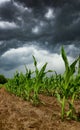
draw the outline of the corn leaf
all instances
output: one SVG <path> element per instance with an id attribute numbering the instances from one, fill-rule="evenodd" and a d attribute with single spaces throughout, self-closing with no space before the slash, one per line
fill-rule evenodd
<path id="1" fill-rule="evenodd" d="M 75 72 L 75 66 L 79 59 L 79 56 L 70 66 L 70 75 L 73 75 Z"/>
<path id="2" fill-rule="evenodd" d="M 63 47 L 62 45 L 61 51 L 62 57 L 65 64 L 66 71 L 68 71 L 69 67 L 69 65 L 67 57 Z"/>
<path id="3" fill-rule="evenodd" d="M 35 57 L 33 56 L 34 64 L 36 68 L 37 66 L 37 62 Z"/>

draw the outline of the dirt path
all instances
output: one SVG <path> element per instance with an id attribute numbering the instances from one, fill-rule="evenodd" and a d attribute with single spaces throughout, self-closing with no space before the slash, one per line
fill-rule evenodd
<path id="1" fill-rule="evenodd" d="M 80 122 L 73 121 L 69 121 L 65 120 L 64 122 L 61 122 L 60 115 L 60 107 L 55 98 L 53 97 L 51 97 L 40 95 L 40 99 L 46 104 L 44 105 L 42 104 L 37 107 L 33 106 L 30 102 L 24 101 L 20 98 L 15 96 L 15 95 L 9 93 L 3 88 L 1 89 L 0 90 L 0 130 L 80 130 Z M 76 104 L 76 107 L 79 108 L 80 106 L 80 102 L 79 100 Z"/>

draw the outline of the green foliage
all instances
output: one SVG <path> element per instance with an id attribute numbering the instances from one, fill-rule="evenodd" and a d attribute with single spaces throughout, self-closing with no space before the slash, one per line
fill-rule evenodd
<path id="1" fill-rule="evenodd" d="M 34 72 L 33 72 L 29 69 L 28 71 L 28 69 L 25 65 L 26 72 L 25 77 L 26 77 L 25 81 L 24 90 L 24 94 L 25 96 L 23 97 L 29 101 L 31 98 L 31 94 L 33 87 L 32 89 L 33 83 L 33 79 L 31 77 Z"/>
<path id="2" fill-rule="evenodd" d="M 3 86 L 2 83 L 1 85 L 0 83 L 0 90 Z"/>
<path id="3" fill-rule="evenodd" d="M 38 94 L 40 89 L 43 85 L 43 81 L 45 76 L 48 72 L 51 72 L 51 70 L 45 71 L 46 69 L 47 63 L 44 64 L 40 70 L 39 70 L 37 66 L 37 62 L 34 56 L 33 57 L 35 69 L 35 79 L 34 77 L 35 82 L 33 88 L 34 93 L 33 98 L 33 102 L 34 104 L 38 104 L 39 100 Z"/>
<path id="4" fill-rule="evenodd" d="M 66 115 L 71 117 L 72 115 L 72 119 L 74 115 L 73 111 L 74 105 L 74 101 L 76 93 L 76 91 L 73 91 L 71 94 L 71 95 L 70 95 L 71 90 L 72 88 L 70 85 L 70 83 L 74 73 L 75 73 L 75 67 L 79 59 L 78 57 L 71 65 L 69 65 L 67 57 L 63 47 L 62 46 L 61 52 L 62 56 L 65 66 L 65 71 L 63 77 L 64 79 L 64 83 L 63 81 L 61 86 L 62 90 L 62 95 L 63 95 L 61 98 L 61 94 L 57 92 L 56 96 L 57 94 L 57 98 L 61 105 L 61 110 L 62 108 L 61 113 L 61 117 L 63 121 L 65 114 L 65 106 L 67 101 L 69 104 L 69 111 L 67 112 L 68 114 Z M 71 96 L 71 103 L 69 102 L 68 101 L 69 95 L 70 97 Z"/>
<path id="5" fill-rule="evenodd" d="M 15 94 L 16 95 L 21 97 L 26 100 L 33 102 L 34 105 L 36 105 L 40 103 L 41 102 L 39 98 L 39 94 L 42 93 L 47 94 L 45 95 L 53 96 L 57 97 L 57 99 L 61 105 L 61 119 L 64 120 L 65 115 L 68 118 L 77 120 L 78 119 L 76 115 L 76 111 L 74 105 L 74 101 L 76 98 L 80 98 L 80 74 L 77 70 L 78 73 L 75 74 L 76 70 L 76 65 L 79 60 L 80 63 L 80 57 L 78 57 L 70 66 L 68 60 L 68 59 L 65 52 L 64 48 L 62 46 L 61 50 L 61 54 L 65 65 L 65 72 L 62 74 L 64 75 L 58 74 L 54 71 L 50 70 L 46 71 L 47 63 L 44 64 L 41 68 L 42 69 L 38 69 L 38 64 L 36 59 L 33 55 L 34 68 L 35 67 L 34 71 L 33 71 L 29 69 L 25 66 L 26 73 L 24 74 L 21 72 L 20 74 L 17 70 L 15 73 L 13 78 L 8 80 L 7 84 L 6 85 L 6 89 L 10 92 Z M 54 72 L 49 78 L 47 75 L 48 71 L 49 72 Z M 67 103 L 69 107 L 68 110 L 65 110 L 66 105 Z M 79 69 L 79 67 L 78 65 L 78 71 Z"/>
<path id="6" fill-rule="evenodd" d="M 79 54 L 79 58 L 78 69 L 78 74 L 80 74 L 80 56 Z"/>
<path id="7" fill-rule="evenodd" d="M 0 75 L 0 84 L 4 84 L 8 81 L 7 80 L 4 75 Z"/>
<path id="8" fill-rule="evenodd" d="M 15 73 L 13 78 L 9 80 L 6 86 L 7 90 L 17 95 L 18 96 L 19 96 L 25 99 L 29 100 L 30 96 L 31 89 L 31 85 L 32 81 L 31 76 L 32 72 L 26 68 L 26 74 L 20 73 L 16 71 L 16 73 Z"/>
<path id="9" fill-rule="evenodd" d="M 58 92 L 61 93 L 61 83 L 63 79 L 61 75 L 62 74 L 57 74 L 54 70 L 55 74 L 51 75 L 51 77 L 46 77 L 48 76 L 45 77 L 43 82 L 44 84 L 42 90 L 43 88 L 42 92 L 50 96 L 55 96 L 56 91 L 60 91 Z"/>

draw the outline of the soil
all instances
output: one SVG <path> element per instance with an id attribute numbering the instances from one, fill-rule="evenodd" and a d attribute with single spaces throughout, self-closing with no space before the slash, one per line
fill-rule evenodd
<path id="1" fill-rule="evenodd" d="M 15 96 L 16 95 L 11 94 L 8 92 L 3 88 L 1 88 L 0 91 L 0 130 L 80 130 L 80 122 L 78 122 L 73 120 L 69 120 L 65 119 L 62 123 L 60 116 L 60 106 L 57 101 L 55 97 L 51 97 L 44 95 L 39 95 L 40 99 L 45 103 L 38 105 L 40 106 L 33 106 L 31 102 L 25 101 L 19 97 Z M 80 109 L 80 101 L 76 101 L 75 103 L 76 109 Z"/>

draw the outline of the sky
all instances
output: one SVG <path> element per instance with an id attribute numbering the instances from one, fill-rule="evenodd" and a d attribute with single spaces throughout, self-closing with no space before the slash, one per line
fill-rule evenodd
<path id="1" fill-rule="evenodd" d="M 40 69 L 42 65 L 43 66 L 45 62 L 48 62 L 47 69 L 57 70 L 57 73 L 63 73 L 64 71 L 64 64 L 60 54 L 61 46 L 63 45 L 64 47 L 70 63 L 80 54 L 80 0 L 49 0 L 0 0 L 0 74 L 4 74 L 7 77 L 12 77 L 16 70 L 20 71 L 25 72 L 25 68 L 24 65 L 25 65 L 29 68 L 34 69 L 32 54 L 33 55 L 35 56 L 37 61 L 38 61 L 38 66 Z"/>

